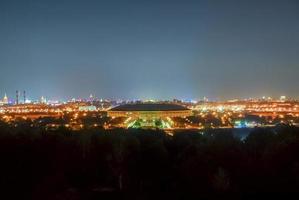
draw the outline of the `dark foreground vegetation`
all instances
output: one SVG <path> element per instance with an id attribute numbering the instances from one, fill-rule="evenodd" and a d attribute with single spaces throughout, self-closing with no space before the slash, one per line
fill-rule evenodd
<path id="1" fill-rule="evenodd" d="M 65 129 L 47 131 L 40 128 L 32 128 L 25 123 L 14 129 L 4 123 L 0 123 L 0 199 L 50 199 L 61 200 L 70 199 L 74 200 L 105 199 L 169 199 L 173 200 L 182 199 L 257 199 L 260 195 L 295 194 L 299 189 L 299 128 L 284 126 L 273 129 L 254 129 L 248 137 L 243 141 L 232 135 L 228 130 L 207 131 L 203 134 L 192 132 L 184 132 L 176 133 L 172 138 L 161 131 L 145 130 L 124 130 L 120 129 L 112 130 L 93 129 L 78 131 L 72 131 Z"/>

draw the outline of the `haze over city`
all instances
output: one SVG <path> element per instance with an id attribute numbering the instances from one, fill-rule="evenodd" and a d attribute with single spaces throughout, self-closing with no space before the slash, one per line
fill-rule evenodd
<path id="1" fill-rule="evenodd" d="M 0 21 L 1 25 L 0 36 L 0 92 L 2 97 L 6 92 L 9 97 L 14 97 L 16 90 L 26 90 L 29 98 L 36 99 L 45 96 L 55 99 L 65 99 L 87 97 L 92 94 L 102 98 L 145 99 L 196 99 L 205 96 L 217 99 L 241 98 L 284 95 L 298 99 L 299 69 L 299 22 L 299 4 L 297 0 L 275 1 L 213 1 L 191 0 L 115 1 L 79 1 L 75 0 L 29 1 L 1 0 L 0 5 Z"/>
<path id="2" fill-rule="evenodd" d="M 19 200 L 161 200 L 238 200 L 288 198 L 298 196 L 299 190 L 299 7 L 299 0 L 0 0 L 0 199 Z"/>

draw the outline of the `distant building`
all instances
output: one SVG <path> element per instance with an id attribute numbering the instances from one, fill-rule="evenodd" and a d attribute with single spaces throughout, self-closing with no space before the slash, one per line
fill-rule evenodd
<path id="1" fill-rule="evenodd" d="M 90 94 L 89 98 L 89 102 L 90 100 L 91 102 L 95 100 L 93 95 L 91 94 Z"/>
<path id="2" fill-rule="evenodd" d="M 94 106 L 79 106 L 79 111 L 95 111 L 98 109 Z"/>
<path id="3" fill-rule="evenodd" d="M 40 100 L 40 103 L 44 104 L 48 103 L 47 102 L 46 98 L 43 97 L 43 95 Z"/>
<path id="4" fill-rule="evenodd" d="M 280 101 L 284 102 L 284 100 L 285 102 L 287 98 L 286 97 L 286 96 L 281 96 L 280 99 Z"/>
<path id="5" fill-rule="evenodd" d="M 5 97 L 4 95 L 3 99 L 0 99 L 0 105 L 7 105 L 9 102 L 7 95 L 5 93 Z"/>
<path id="6" fill-rule="evenodd" d="M 4 105 L 8 104 L 9 102 L 7 95 L 5 93 L 5 95 L 2 102 Z"/>

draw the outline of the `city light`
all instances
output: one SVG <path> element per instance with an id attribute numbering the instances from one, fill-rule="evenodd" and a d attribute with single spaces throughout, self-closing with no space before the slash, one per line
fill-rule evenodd
<path id="1" fill-rule="evenodd" d="M 50 118 L 54 120 L 63 119 L 62 125 L 68 128 L 75 129 L 82 129 L 88 127 L 101 127 L 108 129 L 119 127 L 124 128 L 156 128 L 168 130 L 181 129 L 193 129 L 218 128 L 245 128 L 274 126 L 282 123 L 295 125 L 299 124 L 299 102 L 295 100 L 287 100 L 287 97 L 281 97 L 277 100 L 270 98 L 243 100 L 215 101 L 158 101 L 148 100 L 144 101 L 138 100 L 137 102 L 147 107 L 153 105 L 155 110 L 152 111 L 148 110 L 141 111 L 127 110 L 124 112 L 114 111 L 119 105 L 133 105 L 137 103 L 133 101 L 126 101 L 92 100 L 71 100 L 66 102 L 60 101 L 49 103 L 43 96 L 42 101 L 25 101 L 21 103 L 9 103 L 9 99 L 6 93 L 1 101 L 0 110 L 0 116 L 2 120 L 7 122 L 12 123 L 21 119 L 35 121 L 41 119 Z M 163 110 L 163 105 L 174 106 L 181 106 L 180 110 Z M 52 129 L 62 126 L 54 121 L 49 125 Z"/>

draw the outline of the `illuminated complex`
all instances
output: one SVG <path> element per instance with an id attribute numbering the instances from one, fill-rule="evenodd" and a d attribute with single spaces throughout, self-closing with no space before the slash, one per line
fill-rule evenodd
<path id="1" fill-rule="evenodd" d="M 113 108 L 108 111 L 108 116 L 115 118 L 127 118 L 120 126 L 136 128 L 141 127 L 146 128 L 146 127 L 150 128 L 154 127 L 161 128 L 165 129 L 173 127 L 173 122 L 170 118 L 177 117 L 184 117 L 189 116 L 192 114 L 191 110 L 180 105 L 175 104 L 157 103 L 140 103 L 136 104 L 127 104 L 118 106 Z"/>
<path id="2" fill-rule="evenodd" d="M 214 101 L 185 102 L 176 100 L 170 101 L 131 101 L 129 104 L 128 101 L 96 100 L 91 96 L 88 100 L 74 99 L 65 102 L 55 101 L 48 101 L 43 98 L 38 101 L 32 101 L 26 100 L 25 94 L 22 101 L 19 100 L 20 93 L 18 91 L 14 100 L 5 95 L 0 101 L 0 120 L 4 121 L 13 125 L 24 120 L 31 121 L 33 126 L 49 127 L 52 128 L 63 126 L 71 129 L 78 130 L 83 128 L 100 127 L 107 129 L 111 129 L 119 127 L 124 128 L 152 128 L 169 129 L 194 129 L 217 128 L 243 128 L 266 127 L 272 127 L 281 124 L 286 124 L 299 126 L 299 101 L 295 100 L 289 100 L 284 97 L 277 99 L 268 98 L 243 100 Z"/>

